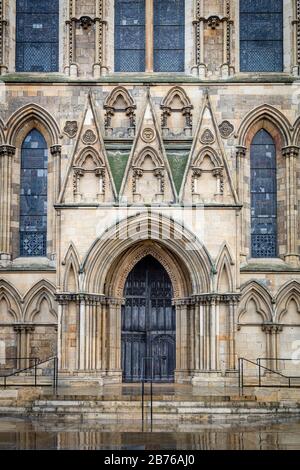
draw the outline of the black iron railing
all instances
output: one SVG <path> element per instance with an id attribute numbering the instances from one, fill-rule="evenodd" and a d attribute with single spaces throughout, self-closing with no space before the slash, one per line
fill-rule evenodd
<path id="1" fill-rule="evenodd" d="M 150 383 L 150 427 L 152 433 L 153 427 L 153 362 L 154 358 L 151 356 L 146 356 L 142 358 L 142 373 L 141 377 L 142 391 L 142 431 L 144 431 L 145 416 L 146 418 L 144 407 L 145 409 L 145 383 Z M 150 375 L 149 372 L 149 362 L 150 364 Z"/>
<path id="2" fill-rule="evenodd" d="M 34 361 L 34 364 L 27 367 L 20 368 L 16 371 L 4 374 L 0 374 L 0 379 L 3 379 L 3 384 L 4 388 L 11 386 L 52 386 L 55 391 L 58 385 L 58 360 L 57 356 L 55 356 L 48 359 L 40 362 L 38 358 L 12 358 L 18 360 L 25 360 L 23 359 Z M 52 364 L 53 369 L 52 374 L 52 383 L 48 384 L 43 383 L 39 383 L 38 377 L 39 377 L 38 373 L 38 369 L 43 365 L 48 364 L 46 363 Z M 15 382 L 9 384 L 7 379 L 19 376 L 19 374 L 23 374 L 22 378 L 25 373 L 30 371 L 34 373 L 29 376 L 34 378 L 34 384 L 22 383 Z"/>
<path id="3" fill-rule="evenodd" d="M 277 370 L 262 365 L 260 361 L 265 360 L 271 361 L 269 360 L 271 359 L 275 360 L 275 358 L 258 358 L 255 362 L 245 358 L 238 358 L 238 384 L 241 391 L 246 387 L 266 387 L 289 388 L 299 388 L 300 384 L 293 384 L 293 380 L 298 379 L 300 380 L 300 376 L 292 376 L 286 375 L 282 373 Z M 244 364 L 246 363 L 256 367 L 258 374 L 258 383 L 253 383 L 249 384 L 245 383 L 245 369 Z M 284 379 L 283 380 L 287 383 L 275 383 L 277 384 L 269 383 L 263 383 L 262 379 L 264 372 L 272 374 Z M 276 360 L 279 361 L 283 359 L 277 358 Z M 250 377 L 253 379 L 253 376 Z"/>

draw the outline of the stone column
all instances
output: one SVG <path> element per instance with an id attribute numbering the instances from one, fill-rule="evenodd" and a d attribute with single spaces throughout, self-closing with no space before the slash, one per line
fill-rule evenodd
<path id="1" fill-rule="evenodd" d="M 245 167 L 246 147 L 238 146 L 236 149 L 236 186 L 240 204 L 244 205 L 245 201 L 244 192 L 245 191 L 244 187 Z M 240 258 L 241 264 L 247 260 L 246 245 L 246 236 L 244 228 L 245 226 L 245 208 L 244 206 L 240 216 L 240 239 L 241 243 L 240 250 Z M 249 227 L 249 224 L 246 225 Z"/>
<path id="2" fill-rule="evenodd" d="M 106 75 L 108 71 L 108 67 L 106 65 L 105 47 L 106 43 L 106 27 L 107 23 L 103 19 L 103 0 L 96 0 L 96 7 L 95 28 L 95 62 L 93 65 L 93 74 L 94 78 L 99 78 L 104 75 Z"/>
<path id="3" fill-rule="evenodd" d="M 268 360 L 261 363 L 262 365 L 267 367 L 272 370 L 278 370 L 280 366 L 278 359 L 278 343 L 277 338 L 278 332 L 282 331 L 282 325 L 265 323 L 262 327 L 262 329 L 266 334 L 266 338 L 267 344 L 266 353 Z"/>
<path id="4" fill-rule="evenodd" d="M 58 365 L 58 369 L 61 369 L 62 367 L 62 327 L 63 309 L 63 305 L 60 301 L 58 304 L 58 315 L 57 334 L 57 349 Z"/>
<path id="5" fill-rule="evenodd" d="M 86 368 L 85 352 L 86 348 L 86 339 L 87 341 L 86 334 L 86 306 L 85 299 L 80 297 L 79 302 L 79 329 L 78 333 L 79 339 L 79 349 L 78 347 L 79 360 L 78 369 L 81 370 L 85 370 Z"/>
<path id="6" fill-rule="evenodd" d="M 206 66 L 204 63 L 204 25 L 205 21 L 203 7 L 203 0 L 196 0 L 196 18 L 193 22 L 194 28 L 194 51 L 195 49 L 194 65 L 192 68 L 192 73 L 199 76 L 201 78 L 205 78 L 206 74 Z"/>
<path id="7" fill-rule="evenodd" d="M 236 357 L 235 346 L 236 324 L 236 319 L 237 301 L 235 300 L 230 300 L 229 303 L 229 349 L 228 347 L 229 352 L 228 365 L 229 369 L 236 369 Z"/>
<path id="8" fill-rule="evenodd" d="M 189 313 L 190 304 L 188 305 L 189 301 L 187 299 L 183 299 L 183 300 L 175 302 L 176 308 L 176 368 L 175 372 L 176 380 L 181 382 L 185 380 L 189 377 L 189 373 L 190 365 L 188 360 L 189 358 L 189 353 L 188 324 L 191 320 Z"/>
<path id="9" fill-rule="evenodd" d="M 3 75 L 7 73 L 8 69 L 7 65 L 6 64 L 6 52 L 5 48 L 6 36 L 6 32 L 7 20 L 6 22 L 5 0 L 0 0 L 0 75 Z"/>
<path id="10" fill-rule="evenodd" d="M 282 151 L 286 164 L 286 210 L 287 214 L 286 218 L 287 226 L 287 251 L 285 257 L 285 261 L 293 266 L 298 267 L 299 265 L 299 255 L 297 252 L 298 232 L 297 227 L 298 222 L 297 193 L 297 159 L 299 155 L 299 147 L 293 146 L 283 147 Z"/>
<path id="11" fill-rule="evenodd" d="M 29 367 L 30 363 L 29 359 L 30 355 L 30 335 L 35 329 L 34 325 L 18 324 L 13 327 L 17 335 L 17 353 L 16 355 L 18 359 L 17 364 L 17 368 L 24 368 Z"/>
<path id="12" fill-rule="evenodd" d="M 118 299 L 111 298 L 107 299 L 108 305 L 107 331 L 108 355 L 108 367 L 107 374 L 112 382 L 121 382 L 122 375 L 121 362 L 121 306 L 123 303 L 123 299 Z"/>
<path id="13" fill-rule="evenodd" d="M 54 202 L 56 202 L 60 192 L 61 186 L 61 150 L 62 146 L 57 144 L 50 147 L 50 151 L 53 158 L 53 162 L 54 162 L 53 166 L 54 180 Z"/>
<path id="14" fill-rule="evenodd" d="M 11 260 L 11 242 L 10 238 L 11 220 L 11 204 L 12 182 L 12 159 L 15 153 L 15 147 L 8 145 L 0 145 L 0 260 Z"/>

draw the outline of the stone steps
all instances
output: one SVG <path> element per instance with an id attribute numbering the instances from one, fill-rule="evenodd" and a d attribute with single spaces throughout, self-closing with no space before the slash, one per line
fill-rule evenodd
<path id="1" fill-rule="evenodd" d="M 155 399 L 153 403 L 153 416 L 157 419 L 171 421 L 175 419 L 185 421 L 218 420 L 225 416 L 228 418 L 236 418 L 240 416 L 256 416 L 280 414 L 300 414 L 300 405 L 294 404 L 286 405 L 274 402 L 256 402 L 255 400 L 233 401 L 211 401 L 207 400 L 197 401 L 187 401 L 183 400 L 171 401 L 159 401 Z M 141 400 L 116 400 L 35 400 L 31 409 L 31 414 L 41 417 L 77 419 L 126 420 L 130 419 L 132 420 L 141 419 Z M 150 409 L 150 401 L 145 401 L 145 412 L 149 417 Z"/>

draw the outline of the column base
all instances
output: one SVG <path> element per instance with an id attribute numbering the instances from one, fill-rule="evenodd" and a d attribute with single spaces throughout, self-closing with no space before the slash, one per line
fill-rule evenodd
<path id="1" fill-rule="evenodd" d="M 284 259 L 287 264 L 289 264 L 294 267 L 300 267 L 300 255 L 296 254 L 287 254 L 289 255 L 285 255 Z"/>
<path id="2" fill-rule="evenodd" d="M 0 75 L 4 75 L 8 73 L 8 67 L 4 65 L 0 65 Z"/>
<path id="3" fill-rule="evenodd" d="M 191 382 L 193 386 L 212 387 L 221 387 L 234 386 L 238 386 L 238 379 L 237 374 L 233 374 L 233 376 L 224 376 L 224 372 L 220 371 L 205 371 L 201 372 L 197 371 L 192 373 L 192 377 Z"/>
<path id="4" fill-rule="evenodd" d="M 11 261 L 11 254 L 9 253 L 0 252 L 0 261 L 7 261 L 7 262 Z"/>
<path id="5" fill-rule="evenodd" d="M 78 76 L 78 65 L 76 64 L 72 64 L 70 65 L 69 74 L 71 78 L 77 78 Z"/>
<path id="6" fill-rule="evenodd" d="M 225 79 L 229 77 L 230 73 L 230 72 L 228 64 L 223 64 L 221 67 L 221 78 L 225 78 Z"/>
<path id="7" fill-rule="evenodd" d="M 300 74 L 300 69 L 299 65 L 295 65 L 297 66 L 293 66 L 292 69 L 292 75 L 296 77 L 298 77 Z"/>
<path id="8" fill-rule="evenodd" d="M 191 383 L 191 374 L 189 370 L 181 369 L 177 369 L 174 371 L 175 379 L 175 383 L 183 384 L 186 383 Z"/>

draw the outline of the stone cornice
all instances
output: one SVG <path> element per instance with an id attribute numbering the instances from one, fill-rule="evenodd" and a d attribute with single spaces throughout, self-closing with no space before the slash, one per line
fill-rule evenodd
<path id="1" fill-rule="evenodd" d="M 204 294 L 194 295 L 190 297 L 181 299 L 174 299 L 173 304 L 176 305 L 195 305 L 199 304 L 208 305 L 216 303 L 233 303 L 235 304 L 239 302 L 241 294 L 237 293 L 208 293 Z"/>
<path id="2" fill-rule="evenodd" d="M 72 301 L 78 303 L 94 303 L 106 305 L 121 305 L 125 302 L 123 298 L 118 298 L 106 297 L 105 295 L 101 294 L 81 293 L 83 292 L 77 293 L 68 293 L 59 293 L 55 294 L 56 301 L 60 304 L 64 304 Z"/>

